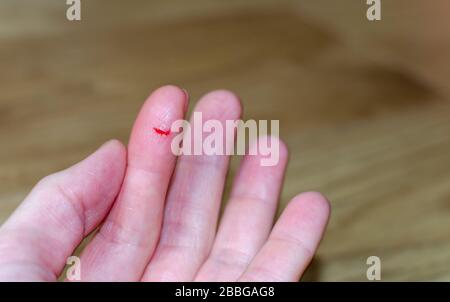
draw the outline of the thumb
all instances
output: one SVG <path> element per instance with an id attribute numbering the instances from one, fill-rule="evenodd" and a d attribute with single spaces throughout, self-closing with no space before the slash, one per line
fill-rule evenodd
<path id="1" fill-rule="evenodd" d="M 0 280 L 30 281 L 35 280 L 56 280 L 64 267 L 67 258 L 87 234 L 93 230 L 105 217 L 120 189 L 124 174 L 126 163 L 126 152 L 124 146 L 119 142 L 114 140 L 106 143 L 91 155 L 81 162 L 65 170 L 46 177 L 38 183 L 32 191 L 0 229 Z"/>

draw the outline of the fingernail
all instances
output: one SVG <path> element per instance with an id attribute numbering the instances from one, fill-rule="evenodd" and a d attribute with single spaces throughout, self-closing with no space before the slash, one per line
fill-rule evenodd
<path id="1" fill-rule="evenodd" d="M 186 112 L 188 108 L 189 100 L 189 94 L 187 90 L 183 88 L 182 89 L 185 95 L 185 99 L 184 110 Z"/>

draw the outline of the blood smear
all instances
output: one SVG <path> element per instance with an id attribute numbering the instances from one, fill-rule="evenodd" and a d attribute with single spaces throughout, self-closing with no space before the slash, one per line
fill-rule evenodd
<path id="1" fill-rule="evenodd" d="M 164 136 L 168 136 L 170 134 L 170 130 L 163 130 L 159 128 L 153 127 L 155 128 L 153 128 L 155 132 L 159 135 Z"/>

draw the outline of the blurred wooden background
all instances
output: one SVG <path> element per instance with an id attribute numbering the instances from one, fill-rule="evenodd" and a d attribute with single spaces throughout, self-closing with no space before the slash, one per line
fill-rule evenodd
<path id="1" fill-rule="evenodd" d="M 291 160 L 282 197 L 282 204 L 299 191 L 316 190 L 323 192 L 332 202 L 333 211 L 327 234 L 304 280 L 366 280 L 366 258 L 372 255 L 380 256 L 382 263 L 382 280 L 450 280 L 450 31 L 449 27 L 450 3 L 446 0 L 419 1 L 415 0 L 382 1 L 382 22 L 367 22 L 365 1 L 355 0 L 270 1 L 266 0 L 134 1 L 106 0 L 82 1 L 82 22 L 68 22 L 65 18 L 65 0 L 2 0 L 0 7 L 0 222 L 4 221 L 37 181 L 44 176 L 80 160 L 108 139 L 115 137 L 125 142 L 138 109 L 150 91 L 162 84 L 173 83 L 189 89 L 193 102 L 209 89 L 224 88 L 234 90 L 243 100 L 246 119 L 280 119 L 282 136 L 290 146 Z"/>

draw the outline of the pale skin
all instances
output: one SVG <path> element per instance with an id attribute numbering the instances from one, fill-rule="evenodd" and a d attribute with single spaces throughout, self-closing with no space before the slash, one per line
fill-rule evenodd
<path id="1" fill-rule="evenodd" d="M 38 183 L 24 201 L 0 228 L 0 281 L 56 281 L 63 269 L 67 259 L 86 236 L 99 228 L 81 254 L 81 281 L 298 281 L 315 254 L 328 220 L 330 209 L 329 202 L 320 194 L 313 191 L 294 196 L 275 223 L 274 219 L 288 156 L 286 145 L 280 141 L 280 159 L 277 165 L 265 167 L 260 165 L 260 155 L 245 156 L 234 179 L 229 199 L 219 223 L 218 218 L 229 160 L 229 156 L 205 155 L 175 157 L 171 151 L 170 143 L 174 133 L 159 136 L 152 128 L 169 128 L 173 121 L 185 118 L 189 95 L 176 86 L 164 86 L 153 92 L 144 104 L 137 118 L 127 148 L 115 140 L 109 141 L 81 162 L 65 170 L 46 177 Z M 241 117 L 240 100 L 231 91 L 212 91 L 200 99 L 194 110 L 202 112 L 204 120 L 216 119 L 222 122 Z"/>

